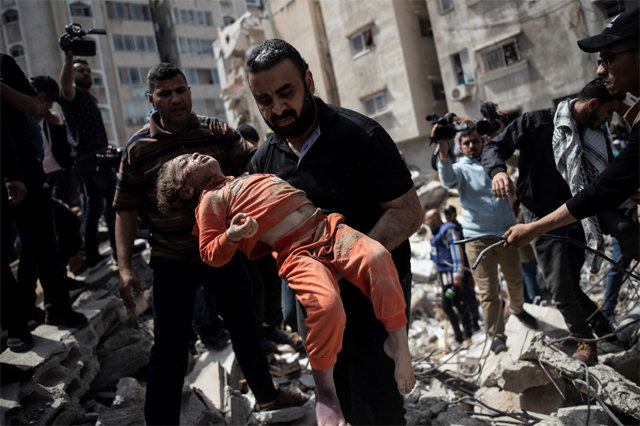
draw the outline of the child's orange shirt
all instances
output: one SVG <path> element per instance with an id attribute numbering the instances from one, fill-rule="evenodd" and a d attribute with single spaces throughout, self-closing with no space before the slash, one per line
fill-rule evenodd
<path id="1" fill-rule="evenodd" d="M 199 248 L 202 261 L 216 268 L 228 263 L 238 248 L 252 260 L 272 251 L 272 247 L 258 241 L 264 232 L 279 222 L 302 205 L 311 204 L 304 191 L 295 188 L 285 181 L 274 175 L 266 174 L 243 175 L 238 178 L 224 177 L 206 186 L 200 196 L 200 200 L 195 210 L 196 224 L 192 233 L 199 237 Z M 232 242 L 225 235 L 233 217 L 239 213 L 244 213 L 256 220 L 258 224 L 258 231 L 250 238 L 245 238 L 239 243 Z"/>

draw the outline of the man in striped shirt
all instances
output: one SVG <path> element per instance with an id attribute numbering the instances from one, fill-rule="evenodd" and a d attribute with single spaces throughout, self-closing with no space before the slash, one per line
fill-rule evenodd
<path id="1" fill-rule="evenodd" d="M 162 164 L 182 154 L 197 152 L 213 156 L 219 160 L 223 170 L 231 168 L 246 169 L 256 149 L 232 128 L 215 118 L 199 116 L 192 112 L 190 88 L 182 71 L 173 64 L 161 63 L 152 68 L 147 76 L 149 86 L 148 99 L 155 109 L 147 125 L 132 136 L 123 154 L 114 204 L 116 211 L 116 236 L 119 270 L 119 290 L 125 303 L 135 307 L 130 290 L 140 291 L 139 279 L 131 264 L 132 247 L 138 220 L 150 229 L 151 258 L 150 265 L 153 270 L 154 345 L 151 349 L 145 405 L 145 419 L 148 424 L 179 424 L 182 386 L 187 365 L 189 338 L 196 287 L 202 282 L 208 283 L 232 340 L 234 351 L 248 383 L 256 397 L 258 409 L 276 405 L 298 405 L 305 401 L 304 396 L 276 389 L 271 379 L 266 358 L 259 343 L 253 303 L 252 286 L 241 259 L 236 256 L 225 267 L 213 268 L 201 262 L 196 237 L 191 234 L 195 221 L 193 213 L 159 213 L 156 203 L 155 180 Z"/>

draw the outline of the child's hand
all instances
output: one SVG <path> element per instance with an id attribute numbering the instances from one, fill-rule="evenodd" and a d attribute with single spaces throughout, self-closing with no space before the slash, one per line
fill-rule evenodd
<path id="1" fill-rule="evenodd" d="M 226 234 L 228 239 L 238 244 L 243 239 L 252 237 L 258 231 L 258 226 L 257 221 L 244 213 L 239 213 L 232 219 Z"/>

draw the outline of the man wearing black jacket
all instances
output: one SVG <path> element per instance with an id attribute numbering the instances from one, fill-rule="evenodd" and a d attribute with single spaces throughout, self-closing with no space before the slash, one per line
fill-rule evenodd
<path id="1" fill-rule="evenodd" d="M 610 153 L 606 139 L 599 128 L 611 115 L 618 102 L 600 83 L 594 81 L 586 85 L 578 99 L 563 102 L 556 108 L 527 112 L 508 125 L 503 132 L 488 142 L 483 151 L 482 164 L 492 180 L 492 190 L 497 197 L 504 198 L 513 194 L 513 185 L 506 171 L 505 162 L 516 149 L 520 150 L 518 165 L 519 176 L 515 193 L 521 203 L 525 222 L 532 222 L 554 210 L 572 196 L 570 187 L 560 171 L 554 153 L 554 148 L 558 152 L 558 134 L 556 130 L 565 125 L 575 130 L 567 146 L 579 144 L 586 147 L 586 134 L 598 142 L 597 146 L 604 151 L 602 161 L 606 164 Z M 613 330 L 596 305 L 580 288 L 580 272 L 585 259 L 584 249 L 565 241 L 546 239 L 536 239 L 533 244 L 535 255 L 558 308 L 572 334 L 580 339 L 591 339 L 593 331 L 599 336 L 608 334 Z M 553 234 L 585 243 L 583 228 L 579 223 L 556 230 Z M 597 361 L 595 344 L 590 344 L 585 352 L 581 345 L 572 357 L 590 363 Z"/>

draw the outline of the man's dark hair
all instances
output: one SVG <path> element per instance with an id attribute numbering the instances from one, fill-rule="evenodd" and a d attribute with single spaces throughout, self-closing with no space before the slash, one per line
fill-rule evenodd
<path id="1" fill-rule="evenodd" d="M 601 79 L 597 78 L 588 83 L 581 91 L 578 96 L 578 101 L 588 101 L 589 99 L 596 98 L 600 104 L 606 103 L 615 100 L 620 100 L 620 97 L 613 96 L 608 90 Z"/>
<path id="2" fill-rule="evenodd" d="M 73 60 L 73 65 L 78 64 L 76 63 L 87 65 L 89 65 L 87 61 L 83 59 L 79 58 L 77 58 Z"/>
<path id="3" fill-rule="evenodd" d="M 277 39 L 269 39 L 262 42 L 252 50 L 248 58 L 245 70 L 247 74 L 254 73 L 270 69 L 285 59 L 291 60 L 299 71 L 302 78 L 304 79 L 305 73 L 308 69 L 308 65 L 297 50 L 290 44 L 283 40 Z"/>
<path id="4" fill-rule="evenodd" d="M 239 126 L 238 126 L 236 130 L 240 133 L 245 140 L 252 142 L 260 142 L 260 138 L 258 133 L 256 129 L 252 126 L 248 124 L 243 124 Z"/>
<path id="5" fill-rule="evenodd" d="M 449 214 L 457 215 L 457 211 L 454 205 L 448 205 L 443 209 L 443 213 L 446 215 L 451 215 Z"/>
<path id="6" fill-rule="evenodd" d="M 155 81 L 162 81 L 169 80 L 173 78 L 178 75 L 182 76 L 187 83 L 187 80 L 185 75 L 177 65 L 170 63 L 163 62 L 156 65 L 149 70 L 146 77 L 148 85 L 148 89 L 149 93 L 153 92 L 155 85 Z"/>

